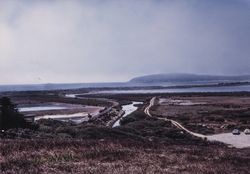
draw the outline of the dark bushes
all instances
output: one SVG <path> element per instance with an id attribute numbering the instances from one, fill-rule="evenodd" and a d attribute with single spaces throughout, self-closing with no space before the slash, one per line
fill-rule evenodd
<path id="1" fill-rule="evenodd" d="M 30 124 L 24 119 L 23 115 L 19 113 L 17 108 L 16 105 L 11 102 L 9 98 L 5 97 L 4 97 L 0 99 L 0 128 L 1 130 L 5 130 L 15 128 L 30 128 L 34 129 L 37 127 L 35 126 Z"/>
<path id="2" fill-rule="evenodd" d="M 120 122 L 121 125 L 125 125 L 131 122 L 133 122 L 145 119 L 147 116 L 143 111 L 139 110 L 136 111 L 129 115 L 123 118 Z"/>

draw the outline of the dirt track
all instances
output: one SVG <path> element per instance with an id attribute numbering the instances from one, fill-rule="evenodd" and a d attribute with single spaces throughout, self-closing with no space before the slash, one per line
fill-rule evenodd
<path id="1" fill-rule="evenodd" d="M 212 135 L 208 136 L 201 134 L 193 132 L 189 130 L 183 126 L 178 122 L 174 120 L 165 118 L 156 117 L 157 119 L 166 121 L 170 121 L 173 125 L 182 130 L 194 136 L 201 138 L 207 139 L 211 141 L 217 141 L 222 142 L 231 146 L 238 148 L 243 148 L 250 147 L 250 136 L 242 134 L 239 136 L 232 135 L 231 133 L 221 134 Z M 148 116 L 153 117 L 151 113 L 150 112 L 151 107 L 154 106 L 156 98 L 157 97 L 153 97 L 150 101 L 150 104 L 146 107 L 144 111 Z"/>

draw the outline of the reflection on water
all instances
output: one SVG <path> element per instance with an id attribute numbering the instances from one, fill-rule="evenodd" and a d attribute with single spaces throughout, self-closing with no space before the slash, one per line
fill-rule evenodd
<path id="1" fill-rule="evenodd" d="M 136 111 L 138 107 L 134 105 L 140 104 L 144 104 L 141 102 L 132 102 L 132 104 L 127 105 L 123 105 L 122 108 L 123 111 L 125 112 L 123 116 L 114 123 L 113 127 L 121 126 L 120 125 L 120 120 L 125 117 L 132 113 L 132 112 Z"/>

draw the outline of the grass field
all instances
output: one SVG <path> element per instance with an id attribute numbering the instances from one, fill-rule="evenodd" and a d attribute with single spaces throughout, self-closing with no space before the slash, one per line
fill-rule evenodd
<path id="1" fill-rule="evenodd" d="M 94 122 L 84 123 L 78 125 L 52 120 L 40 120 L 38 130 L 31 131 L 27 129 L 9 130 L 4 133 L 0 133 L 0 174 L 13 174 L 18 173 L 22 174 L 45 173 L 74 173 L 85 174 L 93 173 L 122 174 L 133 173 L 137 174 L 146 173 L 184 173 L 191 174 L 196 173 L 233 174 L 238 173 L 245 174 L 249 173 L 250 165 L 250 148 L 240 149 L 230 148 L 223 144 L 214 142 L 210 142 L 192 136 L 175 127 L 169 122 L 147 117 L 144 113 L 143 110 L 151 96 L 138 96 L 139 101 L 144 101 L 144 105 L 135 112 L 123 119 L 120 127 L 114 128 L 110 128 Z M 119 99 L 124 102 L 136 99 L 136 96 L 112 96 L 113 99 Z M 153 107 L 153 113 L 159 112 L 158 107 Z M 198 117 L 193 117 L 194 121 L 199 121 L 200 115 L 195 115 Z M 184 112 L 183 108 L 178 112 Z M 193 97 L 191 96 L 180 96 L 183 97 Z M 247 107 L 247 102 L 243 105 Z M 227 110 L 227 106 L 222 108 Z M 240 121 L 236 117 L 236 122 Z"/>
<path id="2" fill-rule="evenodd" d="M 5 174 L 10 173 L 97 173 L 146 173 L 231 173 L 248 173 L 250 164 L 250 151 L 246 149 L 245 150 L 227 149 L 213 145 L 206 146 L 206 145 L 171 144 L 171 145 L 156 144 L 152 142 L 145 143 L 131 140 L 132 139 L 114 140 L 97 139 L 93 140 L 72 140 L 68 139 L 54 140 L 45 139 L 43 140 L 3 140 L 0 145 L 1 151 L 0 161 L 1 169 L 1 173 Z"/>

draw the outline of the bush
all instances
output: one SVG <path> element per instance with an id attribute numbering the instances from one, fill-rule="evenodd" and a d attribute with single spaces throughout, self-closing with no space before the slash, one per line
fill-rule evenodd
<path id="1" fill-rule="evenodd" d="M 120 123 L 121 125 L 125 125 L 129 123 L 145 119 L 147 117 L 143 111 L 138 110 L 125 117 L 121 119 Z"/>
<path id="2" fill-rule="evenodd" d="M 5 130 L 15 128 L 36 128 L 35 126 L 30 124 L 24 119 L 23 115 L 19 113 L 17 108 L 16 105 L 11 102 L 9 98 L 5 97 L 4 97 L 0 99 L 0 106 L 1 104 L 0 111 L 0 128 L 1 130 Z"/>

